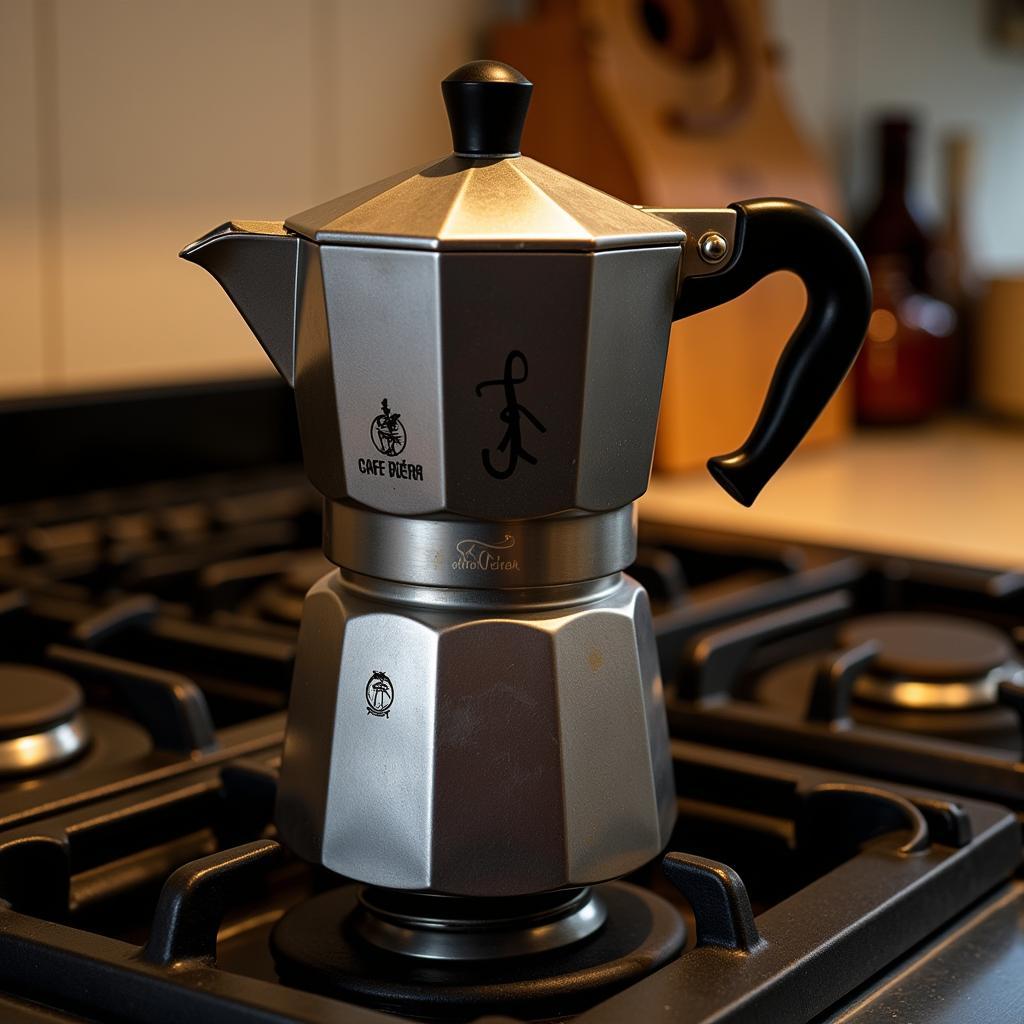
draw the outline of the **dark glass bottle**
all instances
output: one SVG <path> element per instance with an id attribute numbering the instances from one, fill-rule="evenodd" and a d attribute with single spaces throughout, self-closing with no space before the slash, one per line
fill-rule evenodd
<path id="1" fill-rule="evenodd" d="M 953 308 L 957 319 L 951 395 L 957 405 L 969 404 L 972 389 L 972 372 L 974 357 L 972 349 L 977 287 L 966 242 L 966 212 L 972 149 L 971 138 L 961 132 L 945 137 L 943 148 L 943 162 L 945 175 L 944 210 L 943 222 L 936 236 L 930 267 L 933 293 Z"/>
<path id="2" fill-rule="evenodd" d="M 854 375 L 858 419 L 863 423 L 892 425 L 917 423 L 927 419 L 946 403 L 952 353 L 952 334 L 957 318 L 949 305 L 913 289 L 897 264 L 878 260 L 872 268 L 873 309 L 862 351 L 856 363 Z"/>
<path id="3" fill-rule="evenodd" d="M 910 194 L 913 125 L 909 119 L 889 117 L 879 124 L 880 183 L 876 202 L 862 224 L 858 239 L 871 273 L 874 292 L 874 311 L 855 374 L 857 416 L 861 422 L 883 424 L 913 423 L 929 418 L 947 403 L 950 390 L 952 337 L 955 330 L 955 313 L 949 305 L 933 298 L 931 273 L 935 263 L 935 247 L 917 219 Z"/>
<path id="4" fill-rule="evenodd" d="M 930 239 L 920 225 L 909 190 L 914 130 L 913 122 L 907 118 L 887 117 L 878 126 L 879 163 L 880 181 L 876 202 L 862 224 L 859 235 L 859 243 L 869 266 L 882 257 L 890 268 L 895 260 L 913 288 L 926 293 L 929 289 L 929 267 L 932 247 Z"/>

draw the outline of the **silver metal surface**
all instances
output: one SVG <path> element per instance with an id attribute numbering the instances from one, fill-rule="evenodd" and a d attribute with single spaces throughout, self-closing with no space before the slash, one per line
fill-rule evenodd
<path id="1" fill-rule="evenodd" d="M 347 590 L 356 595 L 395 604 L 409 604 L 453 611 L 458 610 L 471 614 L 475 612 L 535 612 L 562 608 L 606 597 L 618 586 L 621 574 L 617 572 L 608 576 L 573 584 L 515 589 L 461 588 L 410 584 L 376 578 L 341 569 L 341 576 Z"/>
<path id="2" fill-rule="evenodd" d="M 328 558 L 337 565 L 357 573 L 389 580 L 432 587 L 483 588 L 493 591 L 559 586 L 604 577 L 626 568 L 636 557 L 635 512 L 632 505 L 597 515 L 565 515 L 533 520 L 475 522 L 458 518 L 397 517 L 345 503 L 326 502 L 324 520 L 324 551 Z"/>
<path id="3" fill-rule="evenodd" d="M 282 838 L 300 856 L 369 885 L 462 896 L 516 896 L 605 881 L 636 869 L 662 851 L 675 818 L 674 786 L 662 687 L 648 600 L 641 587 L 619 574 L 636 553 L 631 504 L 648 486 L 671 325 L 684 278 L 721 272 L 736 252 L 737 211 L 636 208 L 526 157 L 470 158 L 451 155 L 274 223 L 225 224 L 184 251 L 219 279 L 295 393 L 306 471 L 327 502 L 326 553 L 343 568 L 315 583 L 304 603 L 278 796 L 277 824 Z M 453 136 L 473 141 L 453 118 Z M 593 907 L 576 924 L 593 925 Z M 459 144 L 462 153 L 494 148 Z"/>
<path id="4" fill-rule="evenodd" d="M 729 245 L 725 238 L 717 231 L 707 231 L 700 238 L 698 242 L 698 248 L 702 259 L 707 263 L 716 264 L 722 262 L 729 253 Z"/>
<path id="5" fill-rule="evenodd" d="M 602 512 L 623 507 L 642 495 L 648 483 L 672 313 L 681 275 L 709 272 L 696 244 L 663 244 L 599 252 L 502 251 L 438 252 L 345 245 L 321 245 L 284 233 L 279 224 L 247 223 L 219 228 L 185 251 L 218 277 L 295 390 L 306 470 L 324 496 L 399 515 L 455 514 L 479 520 L 540 518 L 574 510 Z M 687 240 L 715 230 L 732 248 L 737 214 L 731 210 L 657 211 L 670 239 L 684 237 L 672 220 L 685 224 Z"/>
<path id="6" fill-rule="evenodd" d="M 926 710 L 949 711 L 994 706 L 998 703 L 998 685 L 1004 681 L 1024 686 L 1024 665 L 1011 661 L 996 667 L 984 675 L 974 679 L 952 680 L 930 680 L 886 677 L 867 673 L 859 677 L 854 683 L 852 694 L 857 699 L 871 703 L 909 710 Z"/>
<path id="7" fill-rule="evenodd" d="M 639 207 L 645 212 L 667 220 L 684 231 L 685 241 L 680 272 L 680 281 L 686 278 L 721 272 L 723 263 L 708 263 L 701 250 L 700 241 L 709 233 L 719 234 L 724 240 L 728 253 L 735 253 L 737 216 L 735 209 L 680 209 Z"/>
<path id="8" fill-rule="evenodd" d="M 296 287 L 301 239 L 284 228 L 283 222 L 257 221 L 235 221 L 221 225 L 184 248 L 179 256 L 203 267 L 220 283 L 284 380 L 291 386 L 295 384 L 296 306 Z"/>
<path id="9" fill-rule="evenodd" d="M 471 159 L 452 155 L 275 223 L 223 225 L 185 251 L 220 280 L 296 394 L 306 472 L 327 501 L 326 553 L 346 571 L 331 573 L 312 588 L 304 605 L 279 792 L 278 829 L 295 852 L 342 874 L 378 886 L 471 896 L 519 895 L 602 881 L 636 869 L 664 847 L 675 815 L 668 733 L 648 600 L 640 587 L 619 574 L 636 554 L 632 502 L 647 489 L 672 315 L 682 277 L 709 271 L 705 259 L 735 242 L 736 212 L 635 208 L 526 157 Z"/>
<path id="10" fill-rule="evenodd" d="M 303 241 L 299 256 L 295 390 L 306 469 L 314 485 L 329 499 L 356 501 L 372 509 L 402 515 L 456 514 L 477 520 L 513 520 L 545 517 L 576 509 L 603 512 L 627 506 L 647 488 L 681 251 L 674 246 L 585 254 L 435 253 L 318 245 Z"/>
<path id="11" fill-rule="evenodd" d="M 449 902 L 460 902 L 444 896 L 418 897 L 417 912 L 427 900 L 439 904 L 424 911 L 405 915 L 375 901 L 375 890 L 364 890 L 360 897 L 361 906 L 353 923 L 354 930 L 369 943 L 391 952 L 430 960 L 463 961 L 493 960 L 552 951 L 578 942 L 595 933 L 607 921 L 607 909 L 597 892 L 589 888 L 568 895 L 544 911 L 508 916 L 487 916 L 471 917 L 444 916 Z"/>
<path id="12" fill-rule="evenodd" d="M 15 776 L 57 767 L 84 752 L 90 741 L 90 732 L 84 716 L 80 712 L 68 720 L 38 733 L 0 739 L 0 776 Z"/>
<path id="13" fill-rule="evenodd" d="M 465 250 L 523 250 L 594 251 L 680 243 L 681 237 L 677 227 L 528 157 L 474 159 L 454 155 L 405 171 L 287 218 L 286 227 L 318 243 L 438 251 Z"/>
<path id="14" fill-rule="evenodd" d="M 682 278 L 710 272 L 704 258 L 735 247 L 735 210 L 646 209 L 629 205 L 526 157 L 472 159 L 454 156 L 400 174 L 280 222 L 240 221 L 218 227 L 181 254 L 203 265 L 221 282 L 296 394 L 305 462 L 311 481 L 327 497 L 398 515 L 456 514 L 481 521 L 540 518 L 574 510 L 602 512 L 623 507 L 644 493 L 648 482 L 671 319 Z"/>
<path id="15" fill-rule="evenodd" d="M 353 591 L 336 571 L 312 587 L 303 612 L 279 789 L 277 821 L 283 840 L 302 857 L 369 885 L 468 896 L 512 896 L 591 884 L 625 874 L 653 858 L 666 845 L 675 816 L 674 788 L 663 696 L 648 600 L 641 587 L 624 576 L 602 596 L 549 610 L 474 611 L 394 603 Z"/>
<path id="16" fill-rule="evenodd" d="M 299 407 L 313 406 L 310 415 L 335 418 L 340 450 L 302 434 L 306 461 L 339 463 L 344 471 L 344 492 L 350 499 L 397 514 L 415 513 L 444 508 L 446 484 L 444 443 L 443 386 L 439 257 L 430 254 L 366 248 L 324 247 L 319 250 L 324 279 L 330 359 L 308 363 L 309 376 L 331 374 L 330 382 L 298 378 L 296 390 Z M 385 402 L 400 431 L 390 446 L 381 440 Z M 331 399 L 322 404 L 318 388 L 331 392 Z M 307 383 L 318 391 L 307 396 Z"/>

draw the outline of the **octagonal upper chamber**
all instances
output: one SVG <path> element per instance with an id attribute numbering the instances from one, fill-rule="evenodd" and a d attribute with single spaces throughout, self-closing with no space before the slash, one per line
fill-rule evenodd
<path id="1" fill-rule="evenodd" d="M 396 514 L 455 513 L 474 518 L 534 518 L 576 508 L 593 511 L 622 507 L 643 493 L 649 476 L 678 260 L 678 246 L 586 253 L 439 252 L 306 244 L 295 387 L 306 466 L 312 482 L 325 496 Z"/>
<path id="2" fill-rule="evenodd" d="M 294 215 L 285 222 L 232 222 L 187 246 L 182 255 L 206 267 L 222 284 L 296 394 L 306 467 L 315 486 L 330 499 L 355 501 L 374 509 L 402 515 L 452 513 L 479 519 L 527 519 L 572 510 L 599 511 L 625 506 L 646 489 L 684 235 L 679 227 L 519 154 L 519 138 L 532 86 L 519 73 L 497 62 L 475 62 L 455 72 L 441 85 L 452 123 L 454 154 Z"/>

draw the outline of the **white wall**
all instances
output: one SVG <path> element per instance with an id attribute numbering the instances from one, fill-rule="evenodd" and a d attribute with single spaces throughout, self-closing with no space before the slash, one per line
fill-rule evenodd
<path id="1" fill-rule="evenodd" d="M 770 15 L 787 58 L 787 76 L 791 99 L 810 129 L 833 156 L 853 211 L 860 212 L 871 199 L 875 175 L 872 123 L 878 112 L 897 109 L 918 112 L 921 120 L 916 179 L 924 215 L 938 216 L 941 193 L 941 139 L 950 131 L 965 128 L 974 136 L 976 153 L 969 212 L 968 243 L 981 275 L 1024 271 L 1024 56 L 997 49 L 988 37 L 988 0 L 770 0 Z"/>
<path id="2" fill-rule="evenodd" d="M 450 143 L 438 82 L 449 70 L 478 53 L 480 30 L 493 13 L 487 0 L 62 0 L 0 0 L 0 385 L 0 395 L 269 372 L 265 356 L 216 284 L 199 269 L 176 258 L 181 246 L 228 219 L 277 219 L 448 151 Z"/>

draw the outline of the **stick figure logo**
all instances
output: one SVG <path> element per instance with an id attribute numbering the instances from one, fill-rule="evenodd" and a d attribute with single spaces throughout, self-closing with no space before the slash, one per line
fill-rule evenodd
<path id="1" fill-rule="evenodd" d="M 482 381 L 475 387 L 476 397 L 481 397 L 485 388 L 502 387 L 505 405 L 498 417 L 505 426 L 505 432 L 497 447 L 497 452 L 504 456 L 505 465 L 496 465 L 492 458 L 491 450 L 484 448 L 481 453 L 483 465 L 487 473 L 495 479 L 506 479 L 514 473 L 520 459 L 532 465 L 537 465 L 537 458 L 523 446 L 521 420 L 526 419 L 539 433 L 546 433 L 546 428 L 537 417 L 518 401 L 515 387 L 528 379 L 528 364 L 525 354 L 515 349 L 507 354 L 502 378 Z"/>
<path id="2" fill-rule="evenodd" d="M 394 700 L 394 690 L 392 682 L 387 675 L 379 671 L 374 671 L 368 681 L 365 692 L 367 705 L 367 713 L 379 717 L 389 717 L 389 710 Z"/>
<path id="3" fill-rule="evenodd" d="M 400 421 L 400 413 L 391 413 L 386 397 L 381 403 L 382 413 L 376 416 L 371 423 L 370 432 L 371 441 L 378 452 L 389 457 L 395 457 L 405 449 L 407 438 L 405 427 Z"/>

